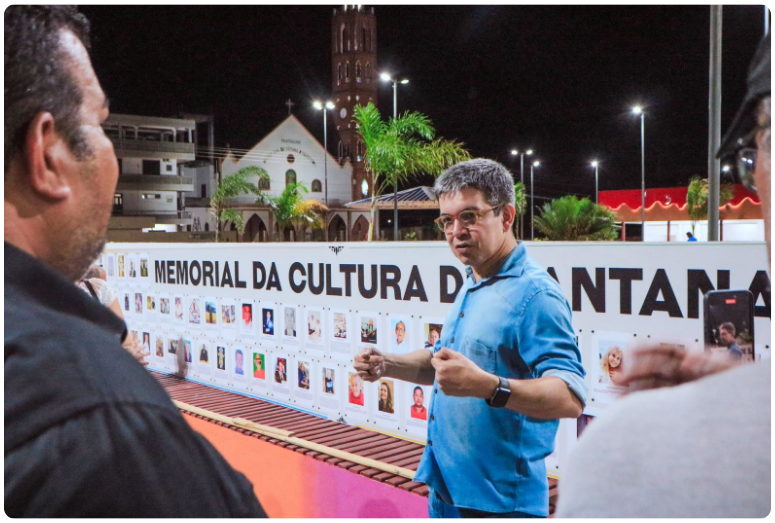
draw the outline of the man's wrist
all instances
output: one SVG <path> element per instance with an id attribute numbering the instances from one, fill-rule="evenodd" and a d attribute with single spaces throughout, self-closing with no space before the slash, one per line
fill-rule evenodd
<path id="1" fill-rule="evenodd" d="M 492 399 L 499 387 L 500 383 L 499 377 L 494 374 L 486 373 L 487 379 L 484 381 L 480 395 L 478 397 L 483 399 L 488 400 Z"/>

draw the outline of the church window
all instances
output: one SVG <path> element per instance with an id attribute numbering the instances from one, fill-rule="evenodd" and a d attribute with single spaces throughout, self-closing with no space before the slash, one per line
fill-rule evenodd
<path id="1" fill-rule="evenodd" d="M 361 65 L 359 61 L 357 61 L 355 67 L 355 72 L 356 82 L 359 83 L 361 82 Z"/>
<path id="2" fill-rule="evenodd" d="M 342 68 L 341 64 L 338 64 L 337 69 L 337 83 L 338 85 L 341 83 L 342 77 Z"/>
<path id="3" fill-rule="evenodd" d="M 344 157 L 344 149 L 343 142 L 341 141 L 339 141 L 338 146 L 338 156 L 341 160 L 342 157 Z"/>
<path id="4" fill-rule="evenodd" d="M 295 156 L 292 154 L 288 154 L 287 158 L 287 162 L 290 164 L 291 164 L 295 162 Z"/>
<path id="5" fill-rule="evenodd" d="M 311 187 L 311 191 L 314 192 L 322 192 L 322 184 L 320 180 L 316 179 L 312 181 Z"/>
<path id="6" fill-rule="evenodd" d="M 372 76 L 371 66 L 370 61 L 366 63 L 365 71 L 366 83 L 370 83 Z"/>
<path id="7" fill-rule="evenodd" d="M 297 176 L 295 171 L 293 170 L 289 170 L 287 171 L 286 172 L 286 187 L 287 187 L 293 184 L 297 183 Z"/>
<path id="8" fill-rule="evenodd" d="M 364 179 L 362 182 L 361 186 L 361 190 L 363 197 L 368 196 L 369 185 L 368 184 L 367 180 Z"/>
<path id="9" fill-rule="evenodd" d="M 270 190 L 270 179 L 268 178 L 260 177 L 258 183 L 258 189 L 261 190 Z"/>
<path id="10" fill-rule="evenodd" d="M 340 34 L 340 53 L 343 53 L 344 51 L 345 44 L 344 43 L 347 37 L 347 34 L 346 29 L 344 24 L 341 25 Z"/>
<path id="11" fill-rule="evenodd" d="M 362 27 L 361 34 L 361 47 L 363 51 L 367 50 L 366 44 L 367 34 L 365 27 Z"/>
<path id="12" fill-rule="evenodd" d="M 349 83 L 349 71 L 350 73 L 349 65 L 349 61 L 347 61 L 345 67 L 345 81 Z"/>

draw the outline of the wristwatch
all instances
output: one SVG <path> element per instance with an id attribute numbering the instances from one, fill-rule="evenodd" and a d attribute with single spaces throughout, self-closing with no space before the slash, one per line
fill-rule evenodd
<path id="1" fill-rule="evenodd" d="M 485 400 L 490 407 L 499 408 L 505 407 L 510 397 L 511 393 L 509 381 L 506 378 L 498 377 L 500 383 L 499 384 L 491 398 Z"/>

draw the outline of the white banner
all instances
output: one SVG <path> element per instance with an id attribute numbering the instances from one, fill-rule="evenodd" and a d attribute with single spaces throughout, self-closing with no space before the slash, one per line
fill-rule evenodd
<path id="1" fill-rule="evenodd" d="M 151 369 L 180 374 L 189 379 L 273 401 L 331 419 L 376 429 L 404 438 L 424 441 L 430 388 L 388 379 L 365 384 L 353 373 L 352 358 L 362 347 L 372 346 L 389 353 L 404 353 L 430 346 L 439 337 L 446 313 L 464 280 L 464 269 L 443 242 L 315 244 L 108 244 L 103 259 L 109 281 L 115 287 L 129 328 L 151 348 Z M 766 249 L 764 243 L 573 243 L 537 242 L 528 245 L 528 253 L 558 281 L 573 310 L 573 321 L 591 393 L 585 413 L 594 416 L 627 390 L 616 383 L 616 366 L 626 366 L 628 349 L 641 341 L 682 344 L 689 350 L 702 350 L 702 294 L 713 289 L 750 289 L 756 302 L 755 349 L 757 360 L 770 358 L 769 284 Z M 575 421 L 564 420 L 549 472 L 557 475 L 575 436 Z"/>

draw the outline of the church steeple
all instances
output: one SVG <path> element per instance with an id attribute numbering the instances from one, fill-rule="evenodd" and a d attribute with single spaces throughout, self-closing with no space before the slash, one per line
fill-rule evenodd
<path id="1" fill-rule="evenodd" d="M 354 200 L 365 198 L 362 190 L 365 179 L 371 192 L 371 181 L 367 176 L 363 162 L 364 146 L 359 140 L 355 124 L 352 120 L 353 108 L 357 105 L 365 105 L 370 101 L 377 104 L 376 42 L 376 20 L 373 8 L 366 8 L 362 6 L 344 6 L 334 10 L 332 21 L 332 98 L 336 106 L 334 120 L 339 136 L 336 153 L 340 160 L 350 159 L 353 166 L 352 194 Z"/>

